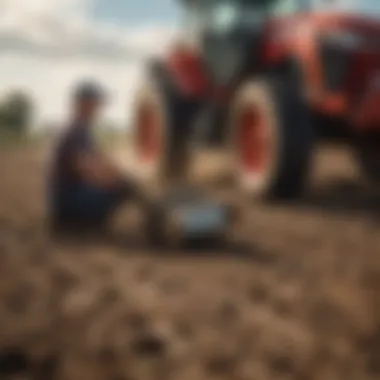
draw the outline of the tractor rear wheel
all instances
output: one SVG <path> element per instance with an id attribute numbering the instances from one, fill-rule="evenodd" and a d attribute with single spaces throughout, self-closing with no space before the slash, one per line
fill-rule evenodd
<path id="1" fill-rule="evenodd" d="M 187 98 L 180 93 L 171 82 L 165 69 L 158 70 L 156 69 L 149 72 L 138 92 L 135 100 L 133 112 L 134 150 L 137 170 L 147 178 L 168 181 L 184 177 L 188 171 L 190 154 L 188 143 L 192 127 L 192 121 L 195 115 L 197 107 L 196 101 Z"/>
<path id="2" fill-rule="evenodd" d="M 314 142 L 314 128 L 305 103 L 297 87 L 280 79 L 276 80 L 247 81 L 238 92 L 232 104 L 231 113 L 232 149 L 234 160 L 235 178 L 240 188 L 255 198 L 284 199 L 290 199 L 300 196 L 307 182 Z"/>

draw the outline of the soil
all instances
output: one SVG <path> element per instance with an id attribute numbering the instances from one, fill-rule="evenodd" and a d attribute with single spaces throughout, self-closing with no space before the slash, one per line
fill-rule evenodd
<path id="1" fill-rule="evenodd" d="M 74 242 L 53 242 L 46 233 L 43 187 L 47 165 L 40 148 L 2 150 L 0 157 L 0 379 L 117 380 L 161 379 L 186 380 L 219 379 L 254 380 L 367 380 L 380 378 L 380 192 L 364 183 L 345 149 L 327 147 L 318 152 L 310 190 L 305 198 L 292 205 L 246 204 L 246 216 L 234 243 L 221 249 L 200 249 L 156 252 L 148 247 L 136 231 L 119 226 L 111 241 L 90 239 Z"/>

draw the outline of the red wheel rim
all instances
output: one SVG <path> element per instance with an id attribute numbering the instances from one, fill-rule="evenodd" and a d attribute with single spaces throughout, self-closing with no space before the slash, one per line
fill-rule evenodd
<path id="1" fill-rule="evenodd" d="M 159 154 L 160 148 L 160 118 L 156 107 L 152 103 L 144 102 L 139 107 L 137 111 L 137 151 L 139 160 L 145 163 L 154 163 Z"/>
<path id="2" fill-rule="evenodd" d="M 240 162 L 244 173 L 253 176 L 259 176 L 263 175 L 268 167 L 269 161 L 269 144 L 268 121 L 267 115 L 257 107 L 253 106 L 247 106 L 239 113 L 238 122 L 238 150 Z"/>

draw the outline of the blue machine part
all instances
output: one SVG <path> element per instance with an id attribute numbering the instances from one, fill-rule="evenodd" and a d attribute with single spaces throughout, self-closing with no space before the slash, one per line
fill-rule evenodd
<path id="1" fill-rule="evenodd" d="M 211 205 L 207 204 L 202 204 L 198 205 L 181 207 L 176 210 L 176 216 L 186 236 L 201 236 L 221 232 L 226 226 L 228 222 L 227 214 L 225 209 L 222 205 L 214 204 Z"/>

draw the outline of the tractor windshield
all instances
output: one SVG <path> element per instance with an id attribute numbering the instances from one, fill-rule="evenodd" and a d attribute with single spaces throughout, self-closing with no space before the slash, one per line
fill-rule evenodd
<path id="1" fill-rule="evenodd" d="M 277 16 L 292 14 L 304 9 L 309 5 L 311 0 L 200 0 L 202 1 L 192 3 L 187 6 L 187 17 L 189 24 L 198 29 L 208 29 L 216 32 L 223 33 L 236 27 L 236 26 L 257 29 L 270 15 Z M 371 0 L 375 2 L 380 0 Z"/>
<path id="2" fill-rule="evenodd" d="M 201 0 L 191 2 L 186 7 L 186 20 L 190 29 L 203 30 L 208 29 L 222 33 L 232 29 L 237 26 L 257 29 L 269 16 L 277 16 L 288 15 L 309 8 L 311 0 Z M 316 1 L 325 1 L 323 0 L 313 0 Z M 371 0 L 375 2 L 380 0 Z"/>
<path id="3" fill-rule="evenodd" d="M 264 19 L 271 7 L 272 7 L 279 2 L 284 2 L 284 0 L 236 0 L 212 0 L 203 5 L 203 15 L 205 23 L 211 29 L 222 32 L 232 29 L 238 25 L 242 27 L 254 28 L 259 26 Z"/>
<path id="4" fill-rule="evenodd" d="M 218 33 L 224 33 L 243 23 L 247 23 L 250 22 L 253 26 L 261 19 L 262 9 L 250 6 L 252 5 L 247 6 L 243 1 L 221 0 L 214 0 L 208 2 L 202 6 L 201 16 L 203 20 L 203 25 L 205 29 L 208 29 Z M 247 13 L 248 11 L 251 17 L 247 17 Z M 256 12 L 251 12 L 253 8 Z"/>
<path id="5" fill-rule="evenodd" d="M 192 0 L 186 7 L 188 29 L 191 34 L 196 36 L 203 51 L 204 60 L 212 73 L 216 81 L 226 83 L 239 73 L 248 60 L 257 53 L 255 49 L 259 49 L 262 27 L 270 17 L 292 14 L 302 10 L 302 5 L 311 0 Z"/>
<path id="6" fill-rule="evenodd" d="M 323 10 L 330 11 L 328 10 L 337 11 L 341 11 L 366 15 L 377 18 L 380 18 L 380 0 L 317 0 L 315 1 L 317 9 Z"/>

